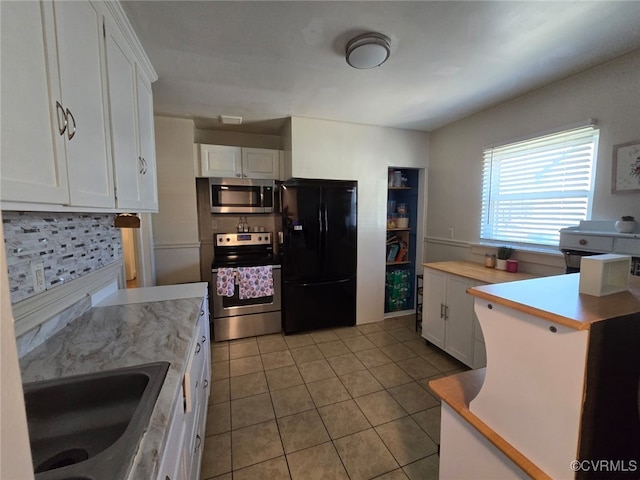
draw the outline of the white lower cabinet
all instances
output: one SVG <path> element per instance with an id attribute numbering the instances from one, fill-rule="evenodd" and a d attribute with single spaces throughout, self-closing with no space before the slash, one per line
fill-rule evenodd
<path id="1" fill-rule="evenodd" d="M 201 311 L 196 332 L 192 341 L 190 352 L 183 378 L 182 390 L 175 404 L 163 454 L 160 461 L 157 480 L 199 480 L 205 432 L 207 409 L 210 386 L 210 342 L 208 300 L 205 298 L 201 306 Z"/>
<path id="2" fill-rule="evenodd" d="M 475 348 L 477 342 L 482 342 L 481 330 L 477 339 L 474 331 L 479 328 L 474 311 L 474 302 L 472 297 L 466 293 L 466 289 L 483 284 L 471 279 L 428 268 L 424 268 L 424 294 L 422 335 L 425 339 L 467 365 L 474 368 L 482 367 L 486 361 L 480 346 L 476 359 Z"/>

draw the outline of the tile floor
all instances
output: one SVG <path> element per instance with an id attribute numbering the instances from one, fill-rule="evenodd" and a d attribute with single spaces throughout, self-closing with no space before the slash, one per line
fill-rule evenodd
<path id="1" fill-rule="evenodd" d="M 278 334 L 212 344 L 212 386 L 208 413 L 201 474 L 203 480 L 283 479 L 302 480 L 327 479 L 417 479 L 438 479 L 437 447 L 439 443 L 440 403 L 430 392 L 427 383 L 431 379 L 465 370 L 466 366 L 434 347 L 428 346 L 414 329 L 414 315 L 359 326 L 324 330 L 289 336 Z"/>

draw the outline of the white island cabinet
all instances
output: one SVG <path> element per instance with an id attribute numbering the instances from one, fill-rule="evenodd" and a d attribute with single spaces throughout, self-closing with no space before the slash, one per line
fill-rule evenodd
<path id="1" fill-rule="evenodd" d="M 475 298 L 475 309 L 482 327 L 488 355 L 487 367 L 430 382 L 430 387 L 442 400 L 440 478 L 525 478 L 584 479 L 637 478 L 640 444 L 640 419 L 638 415 L 638 381 L 640 370 L 640 277 L 632 277 L 627 291 L 599 297 L 579 293 L 579 273 L 471 288 L 470 292 Z"/>

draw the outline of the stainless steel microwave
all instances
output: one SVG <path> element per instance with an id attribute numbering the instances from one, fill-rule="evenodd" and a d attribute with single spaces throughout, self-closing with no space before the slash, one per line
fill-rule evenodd
<path id="1" fill-rule="evenodd" d="M 210 203 L 210 208 L 212 213 L 272 213 L 274 209 L 275 180 L 261 179 L 212 178 L 209 179 Z"/>

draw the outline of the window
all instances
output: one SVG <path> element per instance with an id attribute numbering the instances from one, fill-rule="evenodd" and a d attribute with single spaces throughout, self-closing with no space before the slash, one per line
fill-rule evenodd
<path id="1" fill-rule="evenodd" d="M 590 217 L 594 166 L 599 132 L 593 125 L 589 125 L 518 142 L 484 149 L 481 239 L 506 242 L 546 245 L 558 245 L 560 229 L 576 224 Z"/>

